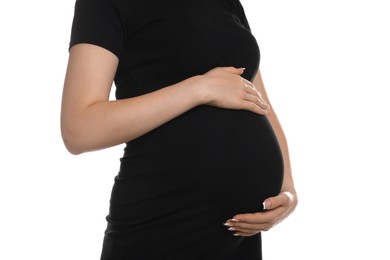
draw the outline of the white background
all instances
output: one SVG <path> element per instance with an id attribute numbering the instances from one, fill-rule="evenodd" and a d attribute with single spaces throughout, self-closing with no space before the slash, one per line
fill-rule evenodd
<path id="1" fill-rule="evenodd" d="M 299 207 L 290 218 L 263 236 L 264 260 L 292 259 L 390 259 L 388 235 L 390 231 L 388 206 L 390 199 L 388 188 L 390 138 L 388 92 L 390 85 L 390 38 L 389 34 L 390 14 L 385 0 L 269 1 L 241 0 L 262 52 L 261 67 L 266 88 L 285 130 L 289 142 L 295 180 L 300 199 Z M 0 5 L 0 78 L 1 90 L 0 113 L 1 126 L 0 143 L 0 259 L 85 260 L 99 259 L 111 189 L 118 167 L 123 146 L 73 157 L 65 150 L 60 136 L 59 121 L 62 86 L 67 60 L 67 54 L 74 0 L 16 1 L 2 1 Z"/>

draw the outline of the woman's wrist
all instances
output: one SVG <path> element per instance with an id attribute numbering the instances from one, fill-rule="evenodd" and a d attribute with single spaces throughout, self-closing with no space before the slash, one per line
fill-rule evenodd
<path id="1" fill-rule="evenodd" d="M 188 85 L 188 89 L 190 89 L 191 93 L 191 95 L 196 103 L 196 105 L 201 105 L 206 104 L 210 101 L 210 97 L 207 86 L 204 81 L 204 77 L 203 75 L 199 75 L 190 78 L 187 80 Z"/>

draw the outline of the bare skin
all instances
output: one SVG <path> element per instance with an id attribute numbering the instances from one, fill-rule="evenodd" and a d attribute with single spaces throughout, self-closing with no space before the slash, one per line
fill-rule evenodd
<path id="1" fill-rule="evenodd" d="M 107 148 L 130 141 L 158 127 L 193 108 L 200 105 L 208 105 L 228 109 L 242 109 L 263 115 L 267 115 L 274 129 L 281 144 L 285 163 L 285 176 L 282 191 L 287 191 L 294 195 L 291 201 L 284 193 L 266 200 L 268 212 L 262 213 L 236 215 L 225 223 L 235 230 L 234 235 L 249 236 L 270 228 L 278 223 L 294 210 L 297 201 L 291 174 L 286 140 L 277 118 L 270 106 L 259 72 L 253 84 L 239 76 L 244 72 L 243 68 L 224 67 L 213 69 L 203 75 L 196 76 L 147 94 L 129 99 L 110 101 L 109 96 L 112 84 L 119 61 L 115 55 L 103 48 L 89 44 L 77 44 L 71 48 L 64 85 L 61 115 L 61 130 L 64 143 L 70 153 L 77 154 Z"/>

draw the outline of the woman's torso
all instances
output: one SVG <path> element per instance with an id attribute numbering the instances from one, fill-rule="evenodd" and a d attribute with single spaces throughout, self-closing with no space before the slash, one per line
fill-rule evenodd
<path id="1" fill-rule="evenodd" d="M 191 252 L 193 259 L 228 259 L 219 257 L 241 251 L 256 250 L 252 255 L 260 254 L 251 243 L 259 243 L 258 238 L 236 238 L 223 226 L 224 222 L 236 214 L 261 211 L 262 200 L 279 192 L 283 176 L 283 162 L 279 146 L 271 126 L 266 117 L 246 111 L 222 109 L 204 105 L 195 108 L 150 132 L 128 143 L 113 187 L 102 259 L 121 259 L 124 255 L 149 259 L 178 259 L 183 256 L 182 252 Z M 250 30 L 240 3 L 235 0 L 136 0 L 130 1 L 112 0 L 118 7 L 124 39 L 119 57 L 120 61 L 115 80 L 117 99 L 123 99 L 145 94 L 193 76 L 202 74 L 216 67 L 226 66 L 245 67 L 244 77 L 252 81 L 257 71 L 260 57 L 257 43 Z"/>

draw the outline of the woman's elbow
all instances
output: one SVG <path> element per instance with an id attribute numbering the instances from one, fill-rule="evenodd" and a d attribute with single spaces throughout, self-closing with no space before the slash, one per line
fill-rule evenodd
<path id="1" fill-rule="evenodd" d="M 83 149 L 81 149 L 80 145 L 71 137 L 67 135 L 63 134 L 62 135 L 63 142 L 65 146 L 69 153 L 70 153 L 73 155 L 78 155 L 83 153 L 84 152 Z"/>
<path id="2" fill-rule="evenodd" d="M 76 132 L 78 131 L 72 130 L 62 125 L 61 128 L 62 139 L 65 146 L 69 153 L 70 153 L 74 155 L 78 155 L 83 153 L 87 151 L 85 148 L 85 145 L 82 140 L 82 139 L 84 139 L 79 136 L 81 135 Z"/>

